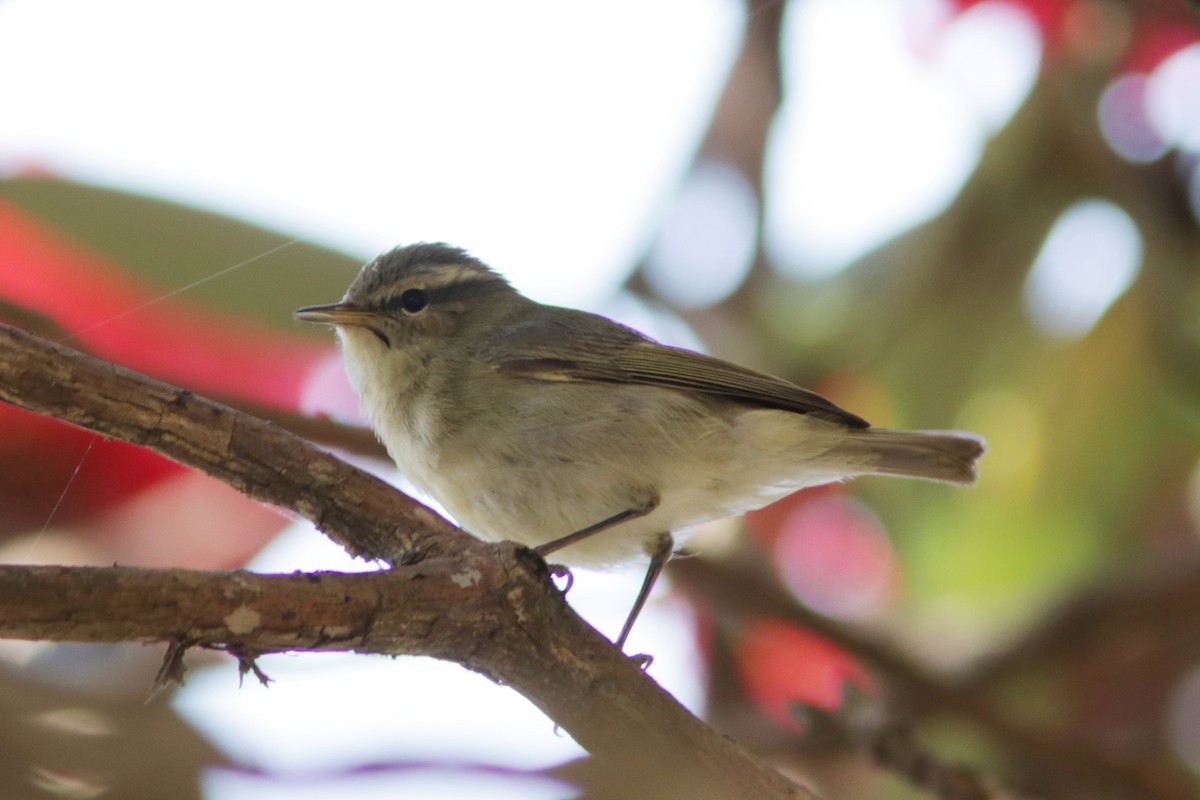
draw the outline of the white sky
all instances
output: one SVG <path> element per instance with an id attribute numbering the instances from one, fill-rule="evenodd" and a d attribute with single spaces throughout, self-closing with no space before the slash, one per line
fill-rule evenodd
<path id="1" fill-rule="evenodd" d="M 0 6 L 0 164 L 42 163 L 70 177 L 149 193 L 237 215 L 343 248 L 364 258 L 413 240 L 447 240 L 471 250 L 544 299 L 577 304 L 610 287 L 643 245 L 656 210 L 687 165 L 735 51 L 741 23 L 734 3 L 664 0 L 583 5 L 548 2 L 345 3 L 122 0 L 107 3 L 17 0 Z"/>

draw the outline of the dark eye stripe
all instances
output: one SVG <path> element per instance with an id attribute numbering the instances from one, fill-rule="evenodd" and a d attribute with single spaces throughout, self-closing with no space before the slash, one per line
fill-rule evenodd
<path id="1" fill-rule="evenodd" d="M 483 288 L 503 288 L 503 284 L 495 280 L 485 279 L 483 280 L 471 280 L 434 288 L 413 287 L 389 298 L 380 305 L 381 309 L 387 311 L 403 311 L 410 314 L 415 314 L 427 307 L 461 299 L 465 296 L 478 296 Z"/>

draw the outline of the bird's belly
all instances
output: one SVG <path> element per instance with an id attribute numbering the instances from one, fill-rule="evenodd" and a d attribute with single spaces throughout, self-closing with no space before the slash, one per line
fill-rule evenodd
<path id="1" fill-rule="evenodd" d="M 692 527 L 765 505 L 794 491 L 794 487 L 753 487 L 730 483 L 722 469 L 698 470 L 693 465 L 685 475 L 664 474 L 659 488 L 632 493 L 626 484 L 608 470 L 590 465 L 559 465 L 550 480 L 542 470 L 500 469 L 475 474 L 472 481 L 446 481 L 432 491 L 450 514 L 472 534 L 489 541 L 514 540 L 532 547 L 549 542 L 639 506 L 656 496 L 658 506 L 644 517 L 631 519 L 553 554 L 555 561 L 597 569 L 607 569 L 645 561 L 651 546 L 664 531 L 672 533 L 678 545 L 684 543 Z"/>
<path id="2" fill-rule="evenodd" d="M 617 470 L 590 461 L 565 459 L 488 462 L 480 458 L 457 464 L 443 459 L 440 473 L 432 478 L 431 494 L 470 532 L 488 541 L 513 540 L 531 546 L 547 543 L 655 500 L 658 506 L 646 516 L 629 520 L 555 553 L 554 559 L 568 564 L 601 569 L 645 561 L 650 546 L 663 532 L 671 532 L 679 543 L 686 539 L 688 528 L 765 504 L 788 493 L 790 489 L 775 490 L 763 499 L 756 487 L 748 493 L 746 486 L 731 482 L 727 464 L 700 459 L 645 472 Z"/>
<path id="3" fill-rule="evenodd" d="M 416 484 L 437 499 L 466 530 L 487 541 L 514 540 L 532 547 L 550 542 L 656 499 L 658 505 L 649 515 L 627 521 L 554 553 L 555 560 L 586 567 L 609 568 L 645 560 L 649 549 L 662 533 L 671 533 L 681 543 L 692 526 L 759 508 L 800 488 L 838 478 L 813 472 L 807 462 L 820 457 L 834 441 L 817 428 L 812 430 L 803 416 L 782 412 L 753 411 L 721 419 L 708 408 L 684 397 L 669 413 L 559 420 L 556 425 L 537 415 L 512 420 L 504 436 L 482 437 L 443 449 L 436 460 L 422 457 L 417 441 L 408 453 L 393 452 L 399 463 L 403 456 L 420 475 L 409 474 Z"/>
<path id="4" fill-rule="evenodd" d="M 655 494 L 651 486 L 640 492 L 632 489 L 610 471 L 592 464 L 559 462 L 549 465 L 542 462 L 526 465 L 513 463 L 491 466 L 472 464 L 456 468 L 443 462 L 445 470 L 433 479 L 432 493 L 453 517 L 472 534 L 489 541 L 512 540 L 532 547 L 547 543 L 645 503 Z M 637 560 L 645 555 L 644 540 L 650 536 L 625 524 L 555 554 L 555 559 L 568 563 L 600 568 Z"/>

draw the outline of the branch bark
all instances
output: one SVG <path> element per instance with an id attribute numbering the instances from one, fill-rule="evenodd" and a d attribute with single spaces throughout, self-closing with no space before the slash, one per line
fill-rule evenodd
<path id="1" fill-rule="evenodd" d="M 388 456 L 386 450 L 369 429 L 339 423 L 327 418 L 308 416 L 287 410 L 268 406 L 239 398 L 216 395 L 213 399 L 250 415 L 276 423 L 285 429 L 306 439 L 353 453 L 386 460 Z M 9 324 L 48 341 L 63 344 L 71 343 L 82 352 L 90 352 L 67 331 L 50 318 L 33 309 L 8 302 L 0 297 L 0 324 Z"/>
<path id="2" fill-rule="evenodd" d="M 116 438 L 139 444 L 227 483 L 255 499 L 270 503 L 313 521 L 323 532 L 356 556 L 398 564 L 455 552 L 469 537 L 427 508 L 374 477 L 355 468 L 274 425 L 154 379 L 37 338 L 16 329 L 0 326 L 0 400 Z"/>
<path id="3" fill-rule="evenodd" d="M 390 654 L 423 654 L 454 661 L 515 688 L 611 768 L 642 777 L 640 796 L 814 798 L 811 794 L 693 716 L 572 611 L 549 579 L 545 564 L 529 550 L 512 544 L 481 543 L 399 491 L 275 426 L 181 389 L 0 325 L 0 400 L 149 448 L 216 477 L 252 497 L 302 515 L 353 554 L 390 563 L 394 569 L 358 575 L 304 574 L 284 576 L 120 568 L 0 567 L 0 636 L 77 642 L 168 641 L 231 649 L 240 653 L 333 649 Z"/>

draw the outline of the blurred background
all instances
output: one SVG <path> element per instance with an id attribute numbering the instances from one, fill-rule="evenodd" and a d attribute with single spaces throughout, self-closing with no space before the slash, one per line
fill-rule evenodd
<path id="1" fill-rule="evenodd" d="M 471 249 L 535 299 L 603 312 L 668 342 L 694 347 L 811 386 L 879 426 L 972 429 L 990 441 L 978 487 L 968 490 L 874 479 L 803 493 L 760 512 L 696 532 L 693 558 L 674 564 L 628 646 L 656 656 L 649 673 L 694 710 L 833 799 L 938 796 L 874 764 L 862 745 L 876 719 L 911 727 L 923 748 L 1031 797 L 1195 797 L 1200 756 L 1200 64 L 1200 12 L 1183 0 L 861 0 L 441 3 L 0 1 L 0 319 L 231 403 L 358 421 L 330 334 L 293 324 L 293 308 L 338 300 L 361 263 L 395 244 L 438 239 Z M 187 685 L 145 702 L 165 648 L 74 646 L 0 641 L 0 795 L 7 798 L 177 797 L 561 797 L 590 792 L 580 749 L 519 695 L 448 663 L 324 654 L 263 657 L 270 688 L 240 684 L 233 658 L 190 652 Z M 374 569 L 230 489 L 136 448 L 0 407 L 0 561 L 260 569 Z M 615 636 L 641 576 L 579 573 L 569 600 L 595 627 Z M 405 487 L 386 462 L 346 456 Z"/>

